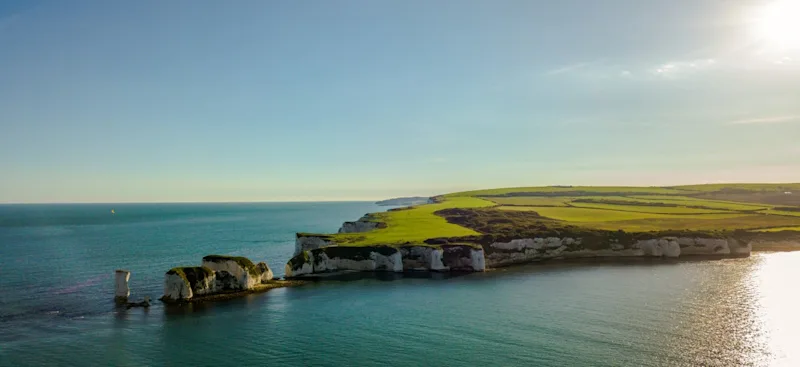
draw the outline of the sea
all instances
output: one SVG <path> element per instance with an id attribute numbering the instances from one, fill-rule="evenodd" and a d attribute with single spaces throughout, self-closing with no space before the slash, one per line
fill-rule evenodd
<path id="1" fill-rule="evenodd" d="M 344 221 L 387 208 L 367 202 L 320 202 L 314 203 L 123 204 L 0 205 L 0 366 L 535 366 L 800 366 L 800 253 L 759 253 L 739 259 L 618 264 L 600 263 L 554 263 L 519 266 L 454 277 L 415 276 L 326 281 L 295 288 L 284 288 L 231 300 L 180 307 L 167 307 L 156 300 L 150 308 L 117 308 L 113 301 L 113 270 L 120 268 L 131 271 L 131 300 L 161 296 L 165 271 L 177 265 L 198 265 L 205 254 L 230 254 L 267 262 L 279 277 L 294 249 L 294 232 L 333 232 Z"/>

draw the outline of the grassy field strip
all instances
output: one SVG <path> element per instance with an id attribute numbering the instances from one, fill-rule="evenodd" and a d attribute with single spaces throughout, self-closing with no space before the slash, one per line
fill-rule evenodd
<path id="1" fill-rule="evenodd" d="M 421 205 L 410 209 L 372 214 L 375 219 L 387 223 L 387 228 L 360 233 L 334 235 L 336 241 L 343 245 L 393 245 L 406 243 L 419 244 L 430 238 L 472 236 L 480 233 L 520 233 L 551 225 L 566 227 L 570 225 L 615 231 L 622 230 L 629 232 L 676 230 L 732 230 L 739 229 L 771 232 L 800 229 L 800 212 L 775 209 L 781 206 L 799 206 L 796 195 L 800 196 L 800 184 L 728 184 L 724 185 L 697 185 L 673 187 L 632 187 L 616 186 L 598 187 L 574 186 L 520 187 L 470 191 L 443 195 L 441 203 Z M 435 215 L 436 210 L 462 208 L 466 211 L 450 214 L 452 220 L 457 220 L 465 226 L 448 223 L 443 217 Z M 505 195 L 522 192 L 522 196 L 486 197 L 493 195 Z M 471 208 L 491 208 L 486 210 L 470 211 Z M 546 219 L 524 212 L 535 212 Z M 491 221 L 480 222 L 487 218 L 495 218 Z M 528 222 L 536 222 L 532 228 Z"/>
<path id="2" fill-rule="evenodd" d="M 483 199 L 492 201 L 499 204 L 506 205 L 536 206 L 566 206 L 572 200 L 576 198 L 572 197 L 487 197 Z"/>
<path id="3" fill-rule="evenodd" d="M 775 210 L 768 210 L 764 212 L 766 213 L 764 214 L 772 215 L 789 216 L 800 217 L 800 212 L 787 211 Z"/>
<path id="4" fill-rule="evenodd" d="M 742 229 L 768 229 L 778 227 L 790 228 L 800 225 L 800 221 L 791 217 L 760 215 L 705 215 L 710 219 L 702 220 L 675 216 L 658 218 L 608 222 L 592 222 L 574 223 L 577 225 L 599 229 L 614 230 L 622 229 L 626 231 L 635 232 L 666 230 L 718 230 L 735 228 Z"/>
<path id="5" fill-rule="evenodd" d="M 546 193 L 569 192 L 579 191 L 603 193 L 616 192 L 651 194 L 673 194 L 686 195 L 687 191 L 673 188 L 651 187 L 599 186 L 573 186 L 569 187 L 563 186 L 548 186 L 544 187 L 524 187 L 493 189 L 468 191 L 448 194 L 444 196 L 449 197 L 477 196 L 496 195 L 500 195 L 519 192 Z"/>
<path id="6" fill-rule="evenodd" d="M 731 212 L 723 209 L 702 209 L 682 207 L 671 207 L 649 206 L 625 205 L 598 203 L 592 203 L 572 202 L 570 206 L 582 208 L 591 208 L 638 213 L 673 214 L 677 215 L 690 214 L 731 214 Z"/>
<path id="7" fill-rule="evenodd" d="M 754 191 L 766 191 L 764 190 L 774 191 L 777 186 L 789 191 L 795 190 L 800 192 L 800 183 L 789 183 L 785 184 L 712 184 L 694 185 L 674 186 L 675 189 L 699 192 L 710 192 L 725 189 L 730 189 Z"/>
<path id="8" fill-rule="evenodd" d="M 336 242 L 354 245 L 397 244 L 409 242 L 420 243 L 429 238 L 438 237 L 449 237 L 474 235 L 479 234 L 471 229 L 449 223 L 443 218 L 432 213 L 439 210 L 449 208 L 474 208 L 495 206 L 495 203 L 482 199 L 470 197 L 456 197 L 447 199 L 441 203 L 421 205 L 411 209 L 386 212 L 375 213 L 376 217 L 387 224 L 387 228 L 384 228 L 362 233 L 336 235 Z"/>
<path id="9" fill-rule="evenodd" d="M 791 231 L 800 231 L 800 226 L 795 226 L 797 227 L 779 227 L 754 230 L 757 232 L 770 232 Z"/>
<path id="10" fill-rule="evenodd" d="M 715 209 L 736 210 L 762 210 L 770 208 L 772 206 L 765 204 L 752 204 L 715 200 L 701 199 L 679 196 L 630 196 L 630 198 L 641 202 L 658 203 L 663 203 L 690 206 L 702 206 Z"/>
<path id="11" fill-rule="evenodd" d="M 675 218 L 690 219 L 705 219 L 709 220 L 731 218 L 745 216 L 746 214 L 737 213 L 729 214 L 665 214 L 632 212 L 592 208 L 568 207 L 533 207 L 511 206 L 500 206 L 500 210 L 534 211 L 544 217 L 565 221 L 585 223 L 590 222 L 610 222 L 645 219 Z"/>

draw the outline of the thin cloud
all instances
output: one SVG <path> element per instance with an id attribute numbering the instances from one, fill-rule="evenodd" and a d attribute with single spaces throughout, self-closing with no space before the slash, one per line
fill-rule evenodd
<path id="1" fill-rule="evenodd" d="M 661 64 L 653 68 L 652 71 L 655 75 L 666 77 L 668 77 L 711 69 L 717 64 L 717 60 L 712 58 L 702 59 L 687 61 L 680 61 Z"/>
<path id="2" fill-rule="evenodd" d="M 596 61 L 583 62 L 572 64 L 567 65 L 554 69 L 545 72 L 545 75 L 556 75 L 574 72 L 588 67 L 596 64 L 600 62 L 600 60 L 594 60 Z"/>
<path id="3" fill-rule="evenodd" d="M 728 122 L 728 124 L 735 124 L 739 125 L 744 124 L 767 124 L 778 123 L 795 122 L 800 121 L 800 115 L 794 115 L 792 116 L 781 116 L 765 117 L 748 119 L 736 120 Z"/>

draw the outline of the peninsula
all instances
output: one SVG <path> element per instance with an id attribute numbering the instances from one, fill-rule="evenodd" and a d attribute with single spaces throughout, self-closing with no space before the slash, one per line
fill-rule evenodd
<path id="1" fill-rule="evenodd" d="M 489 268 L 540 261 L 576 258 L 672 258 L 699 257 L 716 258 L 749 256 L 751 250 L 800 250 L 800 184 L 790 184 L 719 184 L 659 187 L 558 186 L 505 188 L 454 193 L 433 197 L 426 204 L 369 214 L 354 222 L 346 222 L 336 234 L 297 233 L 294 257 L 284 267 L 288 279 L 344 271 L 483 271 Z"/>

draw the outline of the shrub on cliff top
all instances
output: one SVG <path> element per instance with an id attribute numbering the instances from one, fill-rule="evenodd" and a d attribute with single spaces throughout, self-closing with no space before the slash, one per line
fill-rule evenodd
<path id="1" fill-rule="evenodd" d="M 251 275 L 257 277 L 261 275 L 260 272 L 254 263 L 249 259 L 245 257 L 238 256 L 218 255 L 208 255 L 203 257 L 203 261 L 205 261 L 217 263 L 225 261 L 234 261 Z"/>

